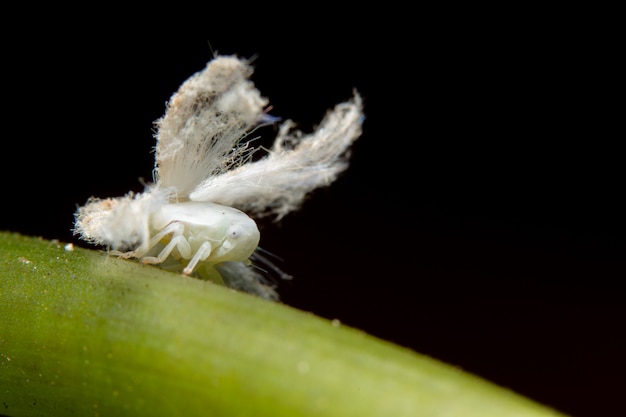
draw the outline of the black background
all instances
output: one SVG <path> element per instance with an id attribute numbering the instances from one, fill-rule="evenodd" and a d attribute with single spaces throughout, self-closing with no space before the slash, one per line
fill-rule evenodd
<path id="1" fill-rule="evenodd" d="M 613 37 L 610 27 L 590 30 L 581 22 L 557 27 L 541 19 L 500 25 L 438 23 L 425 30 L 417 20 L 384 28 L 354 19 L 335 27 L 320 19 L 314 26 L 282 26 L 280 18 L 239 37 L 235 28 L 192 40 L 127 38 L 123 41 L 86 39 L 78 34 L 5 47 L 3 186 L 1 229 L 83 245 L 71 235 L 74 210 L 90 196 L 108 197 L 143 190 L 139 178 L 152 179 L 153 121 L 163 114 L 165 102 L 188 76 L 203 68 L 214 52 L 255 58 L 253 80 L 273 106 L 271 114 L 300 122 L 301 129 L 310 130 L 334 104 L 349 98 L 356 87 L 365 101 L 364 133 L 353 148 L 350 169 L 330 187 L 313 193 L 302 209 L 277 224 L 261 221 L 263 247 L 284 259 L 280 266 L 296 278 L 280 283 L 279 291 L 285 304 L 329 318 L 460 367 L 576 417 L 614 415 L 626 386 L 624 280 L 626 248 L 623 191 L 623 114 L 618 103 L 618 54 L 605 42 Z M 270 126 L 259 132 L 269 144 L 274 133 Z"/>

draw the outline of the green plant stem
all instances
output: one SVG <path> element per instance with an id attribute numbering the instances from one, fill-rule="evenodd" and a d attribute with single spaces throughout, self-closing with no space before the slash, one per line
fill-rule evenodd
<path id="1" fill-rule="evenodd" d="M 55 242 L 0 232 L 0 414 L 12 416 L 252 416 L 401 417 L 444 416 L 467 417 L 534 417 L 563 416 L 551 409 L 450 366 L 347 327 L 277 303 L 266 301 L 212 284 L 80 248 L 70 251 Z"/>

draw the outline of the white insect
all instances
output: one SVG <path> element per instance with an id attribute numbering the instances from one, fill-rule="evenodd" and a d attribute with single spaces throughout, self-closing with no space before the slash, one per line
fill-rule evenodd
<path id="1" fill-rule="evenodd" d="M 271 215 L 277 220 L 300 206 L 307 193 L 319 187 L 329 185 L 347 166 L 347 155 L 350 145 L 361 135 L 362 103 L 357 93 L 352 100 L 340 104 L 327 114 L 314 132 L 306 135 L 294 129 L 291 120 L 281 125 L 272 149 L 260 159 L 253 162 L 251 156 L 254 151 L 244 139 L 255 127 L 275 121 L 263 111 L 268 104 L 249 79 L 253 69 L 247 61 L 231 56 L 219 56 L 208 63 L 205 69 L 191 76 L 172 97 L 167 106 L 166 115 L 157 121 L 155 170 L 153 174 L 155 182 L 147 186 L 144 192 L 106 199 L 91 198 L 75 214 L 74 234 L 90 243 L 106 246 L 112 254 L 126 258 L 138 258 L 142 263 L 153 264 L 188 275 L 192 274 L 270 299 L 278 299 L 275 289 L 251 266 L 251 259 L 272 264 L 257 252 L 260 236 L 256 223 L 244 211 L 255 217 Z"/>

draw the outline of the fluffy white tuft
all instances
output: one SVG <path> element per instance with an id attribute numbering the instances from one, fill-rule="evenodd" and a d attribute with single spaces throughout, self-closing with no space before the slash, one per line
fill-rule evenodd
<path id="1" fill-rule="evenodd" d="M 150 217 L 154 211 L 166 204 L 169 198 L 169 191 L 152 187 L 143 193 L 135 194 L 131 192 L 122 197 L 102 199 L 91 197 L 84 206 L 80 207 L 75 214 L 75 221 L 74 234 L 79 236 L 84 240 L 92 244 L 101 245 L 118 252 L 124 252 L 134 250 L 148 243 L 150 236 L 150 230 L 149 225 Z"/>
<path id="2" fill-rule="evenodd" d="M 247 146 L 239 146 L 239 143 L 249 130 L 258 125 L 264 116 L 263 109 L 267 102 L 248 78 L 253 70 L 246 62 L 233 57 L 221 57 L 210 61 L 204 70 L 195 74 L 185 81 L 169 102 L 165 116 L 157 121 L 155 175 L 156 183 L 162 187 L 175 187 L 180 197 L 188 196 L 194 188 L 208 177 L 223 173 L 233 166 L 245 162 L 248 151 Z"/>

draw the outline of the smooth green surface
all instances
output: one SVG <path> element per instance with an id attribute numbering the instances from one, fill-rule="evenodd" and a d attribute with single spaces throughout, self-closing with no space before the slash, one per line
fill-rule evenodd
<path id="1" fill-rule="evenodd" d="M 563 415 L 447 365 L 351 329 L 277 303 L 273 303 L 208 283 L 79 248 L 67 252 L 62 244 L 0 232 L 0 414 L 14 416 L 234 416 L 423 417 L 539 417 Z"/>

